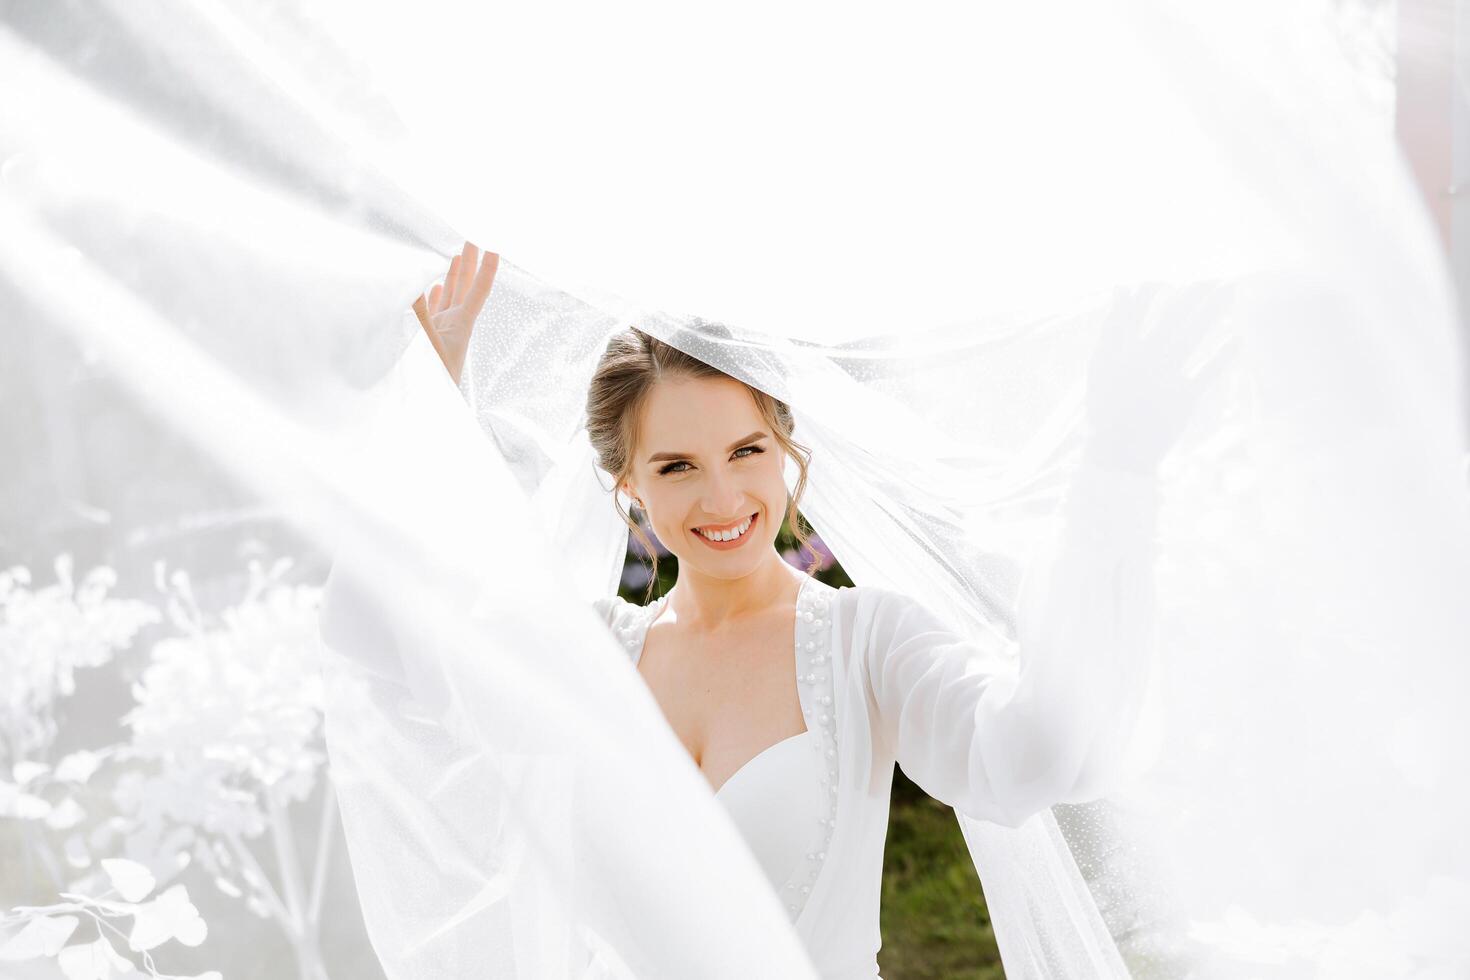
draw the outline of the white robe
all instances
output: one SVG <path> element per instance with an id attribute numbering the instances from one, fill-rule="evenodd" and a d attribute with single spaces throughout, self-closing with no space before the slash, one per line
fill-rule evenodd
<path id="1" fill-rule="evenodd" d="M 878 975 L 881 878 L 894 764 L 930 795 L 975 818 L 1014 826 L 1057 802 L 1075 798 L 1094 768 L 1075 762 L 1088 756 L 1103 732 L 1062 711 L 1075 697 L 1078 678 L 1054 675 L 1056 690 L 1019 684 L 1017 659 L 958 633 L 916 598 L 875 585 L 837 588 L 808 577 L 798 595 L 793 678 L 808 731 L 817 734 L 824 823 L 786 827 L 806 857 L 773 882 L 822 980 L 870 980 Z M 1114 471 L 1094 470 L 1080 482 L 1069 504 L 1073 519 L 1088 521 L 1091 562 L 1082 580 L 1113 583 L 1099 604 L 1079 603 L 1079 615 L 1066 618 L 1070 642 L 1102 644 L 1108 636 L 1132 637 L 1131 631 L 1107 628 L 1116 616 L 1147 615 L 1149 535 L 1141 523 L 1152 518 L 1153 497 L 1147 479 Z M 661 600 L 641 606 L 613 596 L 594 603 L 635 665 Z M 1129 665 L 1112 691 L 1094 687 L 1091 693 L 1123 711 L 1147 680 L 1142 650 L 1099 651 L 1098 658 Z M 772 794 L 791 789 L 779 776 L 764 783 Z M 769 813 L 791 812 L 785 800 L 772 798 Z M 742 777 L 762 763 L 760 753 L 736 773 Z M 1061 656 L 1073 653 L 1069 642 L 1049 648 Z M 1087 716 L 1111 727 L 1109 711 Z M 761 817 L 760 832 L 769 833 L 770 814 Z M 735 819 L 749 843 L 753 830 Z M 1048 665 L 1038 659 L 1032 668 L 1041 675 Z"/>

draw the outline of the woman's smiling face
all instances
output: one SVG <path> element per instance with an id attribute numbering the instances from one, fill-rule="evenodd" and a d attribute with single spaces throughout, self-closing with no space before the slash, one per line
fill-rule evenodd
<path id="1" fill-rule="evenodd" d="M 787 506 L 788 492 L 784 480 L 784 456 L 748 387 L 729 378 L 679 378 L 660 381 L 651 389 L 643 405 L 631 475 L 626 481 L 632 494 L 641 501 L 656 535 L 668 550 L 703 573 L 718 578 L 737 578 L 749 573 L 770 556 Z M 710 540 L 743 531 L 729 541 Z"/>

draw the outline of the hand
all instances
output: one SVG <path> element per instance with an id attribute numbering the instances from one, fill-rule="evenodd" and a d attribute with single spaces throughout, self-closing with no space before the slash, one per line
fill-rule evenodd
<path id="1" fill-rule="evenodd" d="M 490 294 L 497 269 L 499 256 L 495 253 L 484 253 L 482 260 L 479 248 L 467 242 L 460 254 L 452 259 L 443 283 L 434 285 L 428 292 L 415 300 L 413 308 L 430 340 L 457 386 L 459 383 L 474 326 Z"/>
<path id="2" fill-rule="evenodd" d="M 1087 459 L 1094 464 L 1150 475 L 1182 434 L 1200 392 L 1230 358 L 1223 352 L 1231 337 L 1228 319 L 1232 295 L 1229 287 L 1215 283 L 1198 283 L 1179 288 L 1151 285 L 1119 290 L 1103 324 L 1089 368 L 1086 395 L 1087 414 L 1092 426 L 1086 449 Z"/>

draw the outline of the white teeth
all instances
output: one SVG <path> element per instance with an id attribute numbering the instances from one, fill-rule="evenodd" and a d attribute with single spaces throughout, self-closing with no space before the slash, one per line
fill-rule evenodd
<path id="1" fill-rule="evenodd" d="M 728 541 L 733 540 L 746 532 L 752 522 L 753 518 L 747 518 L 742 524 L 734 528 L 721 532 L 708 532 L 702 529 L 696 529 L 698 533 L 713 541 Z"/>

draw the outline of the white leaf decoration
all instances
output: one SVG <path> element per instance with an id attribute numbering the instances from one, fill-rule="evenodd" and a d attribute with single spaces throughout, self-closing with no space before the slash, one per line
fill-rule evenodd
<path id="1" fill-rule="evenodd" d="M 21 819 L 43 819 L 51 812 L 51 804 L 43 798 L 30 794 L 21 793 L 16 801 L 13 815 Z"/>
<path id="2" fill-rule="evenodd" d="M 57 965 L 63 975 L 69 980 L 105 980 L 107 974 L 101 972 L 96 959 L 96 953 L 91 943 L 64 947 L 57 956 Z"/>
<path id="3" fill-rule="evenodd" d="M 100 948 L 111 965 L 113 975 L 122 980 L 143 975 L 137 971 L 132 961 L 118 953 L 107 938 L 104 934 L 93 944 Z"/>
<path id="4" fill-rule="evenodd" d="M 146 951 L 162 944 L 173 936 L 166 910 L 157 909 L 156 900 L 136 908 L 134 924 L 128 938 L 130 948 L 135 951 Z"/>
<path id="5" fill-rule="evenodd" d="M 51 808 L 45 819 L 46 824 L 54 829 L 65 830 L 75 826 L 85 818 L 85 812 L 73 798 L 68 797 L 61 803 Z"/>
<path id="6" fill-rule="evenodd" d="M 57 965 L 68 980 L 110 980 L 112 973 L 112 964 L 105 951 L 99 948 L 99 943 L 106 945 L 105 937 L 97 941 L 65 947 L 58 956 Z"/>
<path id="7" fill-rule="evenodd" d="M 75 929 L 79 921 L 76 916 L 40 916 L 29 921 L 23 929 L 0 947 L 0 961 L 9 961 L 55 956 Z"/>
<path id="8" fill-rule="evenodd" d="M 0 816 L 22 819 L 42 819 L 51 811 L 51 805 L 45 799 L 22 791 L 16 784 L 0 781 Z"/>
<path id="9" fill-rule="evenodd" d="M 81 750 L 70 754 L 62 758 L 57 765 L 53 777 L 60 781 L 79 784 L 84 783 L 96 772 L 100 765 L 100 760 L 95 753 L 85 750 Z"/>
<path id="10" fill-rule="evenodd" d="M 208 927 L 188 898 L 185 886 L 177 883 L 151 901 L 138 907 L 134 915 L 134 926 L 129 938 L 130 946 L 137 951 L 151 949 L 173 937 L 186 946 L 198 946 L 206 937 Z"/>
<path id="11" fill-rule="evenodd" d="M 14 764 L 12 772 L 13 778 L 18 785 L 23 786 L 49 771 L 51 766 L 39 762 L 23 760 Z"/>
<path id="12" fill-rule="evenodd" d="M 65 947 L 58 957 L 57 964 L 68 980 L 124 980 L 141 975 L 131 961 L 117 953 L 104 934 L 91 943 Z"/>
<path id="13" fill-rule="evenodd" d="M 135 861 L 119 858 L 105 858 L 100 862 L 113 884 L 127 902 L 138 902 L 147 896 L 155 886 L 155 879 L 147 867 Z"/>
<path id="14" fill-rule="evenodd" d="M 91 855 L 83 835 L 79 833 L 74 833 L 67 838 L 64 847 L 64 852 L 68 865 L 77 869 L 88 867 L 91 863 Z"/>

